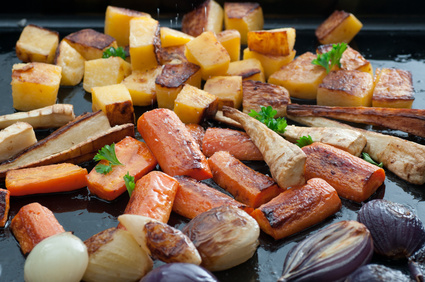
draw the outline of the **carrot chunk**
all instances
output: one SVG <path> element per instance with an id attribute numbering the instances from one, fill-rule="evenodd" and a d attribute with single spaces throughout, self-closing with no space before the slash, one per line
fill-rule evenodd
<path id="1" fill-rule="evenodd" d="M 138 120 L 137 126 L 138 130 L 148 146 L 156 158 L 162 170 L 171 176 L 182 175 L 190 176 L 198 180 L 210 179 L 212 175 L 206 159 L 196 141 L 186 128 L 184 124 L 173 111 L 163 108 L 159 108 L 144 113 Z"/>
<path id="2" fill-rule="evenodd" d="M 255 218 L 263 231 L 277 240 L 292 235 L 320 222 L 337 212 L 341 207 L 341 201 L 334 188 L 325 181 L 319 178 L 307 180 L 307 184 L 289 189 L 285 191 L 267 203 L 254 210 L 251 215 Z"/>
<path id="3" fill-rule="evenodd" d="M 7 221 L 10 207 L 10 191 L 9 191 L 5 189 L 0 189 L 0 227 L 4 227 Z"/>
<path id="4" fill-rule="evenodd" d="M 155 158 L 145 143 L 128 136 L 115 145 L 115 152 L 118 159 L 123 165 L 117 165 L 112 167 L 112 171 L 105 175 L 106 174 L 98 173 L 94 167 L 87 176 L 87 185 L 91 193 L 92 193 L 105 200 L 112 201 L 126 191 L 124 176 L 128 173 L 135 178 L 135 182 L 138 180 L 144 175 L 154 169 L 157 163 Z M 107 160 L 101 160 L 99 164 L 108 164 Z"/>
<path id="5" fill-rule="evenodd" d="M 41 241 L 46 238 L 59 233 L 65 232 L 64 228 L 59 223 L 52 212 L 47 208 L 35 202 L 30 204 L 29 204 L 22 207 L 12 220 L 10 227 L 13 233 L 20 245 L 23 254 L 27 254 Z"/>
<path id="6" fill-rule="evenodd" d="M 194 138 L 198 144 L 201 149 L 202 149 L 202 141 L 204 137 L 205 131 L 205 130 L 202 126 L 198 124 L 191 123 L 189 124 L 185 124 L 185 125 L 189 132 Z"/>
<path id="7" fill-rule="evenodd" d="M 244 164 L 228 152 L 221 151 L 213 154 L 208 160 L 213 175 L 213 179 L 218 185 L 226 190 L 235 197 L 236 200 L 255 208 L 267 202 L 278 195 L 283 191 L 272 178 L 267 176 L 252 169 Z"/>

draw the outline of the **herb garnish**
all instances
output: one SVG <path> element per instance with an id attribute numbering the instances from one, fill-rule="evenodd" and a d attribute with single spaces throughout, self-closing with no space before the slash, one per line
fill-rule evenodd
<path id="1" fill-rule="evenodd" d="M 124 48 L 120 46 L 116 49 L 113 47 L 111 47 L 107 49 L 103 52 L 103 54 L 102 58 L 116 57 L 120 57 L 125 60 L 126 58 L 126 54 Z"/>
<path id="2" fill-rule="evenodd" d="M 112 169 L 113 164 L 114 165 L 123 165 L 118 159 L 116 156 L 115 151 L 115 144 L 113 143 L 110 145 L 106 145 L 98 151 L 98 152 L 93 158 L 95 161 L 106 160 L 110 163 L 107 165 L 101 164 L 97 164 L 95 168 L 98 173 L 105 174 L 109 173 Z"/>
<path id="3" fill-rule="evenodd" d="M 301 148 L 305 146 L 309 145 L 313 143 L 313 141 L 310 135 L 306 136 L 302 136 L 296 141 L 297 143 L 295 144 Z"/>
<path id="4" fill-rule="evenodd" d="M 123 177 L 125 182 L 125 185 L 129 194 L 130 197 L 132 193 L 135 188 L 135 180 L 134 176 L 131 176 L 128 171 L 127 174 Z"/>
<path id="5" fill-rule="evenodd" d="M 329 73 L 333 66 L 337 65 L 341 68 L 340 60 L 344 51 L 348 48 L 346 43 L 337 43 L 339 44 L 334 44 L 332 45 L 332 49 L 328 52 L 321 54 L 317 54 L 317 59 L 312 60 L 312 64 L 318 65 L 323 67 L 325 68 L 327 73 Z"/>
<path id="6" fill-rule="evenodd" d="M 382 162 L 378 164 L 377 162 L 372 159 L 368 153 L 362 152 L 362 158 L 366 161 L 377 166 L 382 168 L 383 167 L 383 163 Z"/>
<path id="7" fill-rule="evenodd" d="M 277 113 L 277 111 L 272 109 L 271 105 L 266 107 L 262 106 L 260 112 L 256 112 L 255 110 L 251 110 L 249 114 L 249 116 L 253 117 L 265 124 L 267 127 L 275 131 L 276 132 L 281 134 L 285 132 L 287 125 L 286 119 L 281 117 L 280 117 L 276 119 L 274 117 Z"/>

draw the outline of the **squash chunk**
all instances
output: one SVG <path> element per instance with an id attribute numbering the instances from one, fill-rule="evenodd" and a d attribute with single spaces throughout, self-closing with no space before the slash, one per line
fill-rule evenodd
<path id="1" fill-rule="evenodd" d="M 289 92 L 291 97 L 306 99 L 316 99 L 318 86 L 326 75 L 326 70 L 322 67 L 312 64 L 311 61 L 317 56 L 310 52 L 306 52 L 290 63 L 284 66 L 278 71 L 271 75 L 267 82 L 285 87 Z"/>
<path id="2" fill-rule="evenodd" d="M 195 38 L 194 37 L 185 33 L 171 28 L 165 27 L 160 27 L 160 31 L 161 47 L 166 47 L 183 45 Z"/>
<path id="3" fill-rule="evenodd" d="M 206 0 L 198 6 L 193 10 L 187 13 L 183 16 L 182 23 L 182 32 L 190 35 L 196 37 L 203 33 L 205 31 L 211 31 L 215 33 L 219 33 L 222 29 L 223 25 L 223 8 L 216 2 L 212 0 Z"/>
<path id="4" fill-rule="evenodd" d="M 361 29 L 363 25 L 353 14 L 344 11 L 340 11 L 336 10 L 316 29 L 315 34 L 318 40 L 321 44 L 325 44 L 338 43 L 342 42 L 349 43 L 354 37 Z"/>
<path id="5" fill-rule="evenodd" d="M 339 70 L 337 71 L 332 71 L 324 78 L 322 83 L 319 85 L 317 93 L 317 105 L 334 106 L 365 106 L 367 107 L 372 105 L 373 84 L 373 80 L 370 74 L 364 72 L 356 71 Z"/>
<path id="6" fill-rule="evenodd" d="M 16 44 L 16 54 L 19 59 L 24 62 L 32 62 L 53 63 L 57 46 L 59 42 L 59 36 L 58 32 L 47 29 L 34 25 L 30 24 L 25 27 L 22 31 L 20 36 Z"/>
<path id="7" fill-rule="evenodd" d="M 13 65 L 12 70 L 12 80 L 11 84 L 12 88 L 13 106 L 16 110 L 27 111 L 44 107 L 55 104 L 61 80 L 61 67 L 49 64 L 36 62 L 23 64 L 23 63 Z"/>
<path id="8" fill-rule="evenodd" d="M 66 42 L 67 41 L 62 40 L 58 48 L 55 59 L 55 64 L 62 68 L 61 79 L 60 85 L 73 86 L 79 84 L 82 80 L 84 74 L 84 70 L 85 60 L 83 56 Z"/>
<path id="9" fill-rule="evenodd" d="M 204 86 L 204 90 L 218 97 L 218 108 L 221 110 L 224 105 L 235 108 L 240 108 L 242 101 L 243 94 L 242 93 L 242 76 L 216 76 L 207 80 Z"/>
<path id="10" fill-rule="evenodd" d="M 218 40 L 228 52 L 231 60 L 232 62 L 240 60 L 240 52 L 241 46 L 240 33 L 236 30 L 225 30 L 217 34 L 217 38 Z"/>
<path id="11" fill-rule="evenodd" d="M 251 80 L 265 82 L 265 79 L 264 70 L 262 66 L 260 61 L 257 59 L 254 58 L 250 59 L 246 59 L 238 61 L 231 62 L 229 65 L 228 72 L 227 70 L 227 75 L 232 76 L 241 76 L 243 80 Z"/>
<path id="12" fill-rule="evenodd" d="M 185 56 L 185 45 L 180 45 L 178 46 L 162 47 L 159 52 L 159 60 L 161 65 L 164 65 L 170 63 L 176 63 L 187 62 L 187 58 Z"/>
<path id="13" fill-rule="evenodd" d="M 257 52 L 263 54 L 275 56 L 288 56 L 293 50 L 295 43 L 296 32 L 294 28 L 280 28 L 278 29 L 266 30 L 252 31 L 248 32 L 248 42 L 247 42 L 249 50 Z"/>
<path id="14" fill-rule="evenodd" d="M 243 52 L 243 58 L 244 60 L 254 58 L 260 61 L 264 69 L 265 78 L 266 80 L 274 73 L 280 69 L 285 65 L 289 64 L 294 58 L 296 54 L 296 51 L 294 50 L 287 56 L 275 56 L 266 54 L 262 54 L 254 51 L 250 51 L 249 48 L 245 48 Z"/>

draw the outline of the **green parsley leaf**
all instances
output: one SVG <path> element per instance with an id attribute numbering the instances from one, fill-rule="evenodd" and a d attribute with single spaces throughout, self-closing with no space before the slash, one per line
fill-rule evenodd
<path id="1" fill-rule="evenodd" d="M 115 151 L 115 144 L 113 143 L 110 145 L 106 145 L 98 151 L 98 152 L 93 158 L 95 161 L 106 160 L 110 163 L 108 165 L 100 164 L 96 165 L 95 169 L 98 173 L 105 174 L 109 173 L 112 169 L 113 164 L 114 165 L 123 165 L 118 159 L 116 156 Z"/>
<path id="2" fill-rule="evenodd" d="M 366 161 L 377 166 L 382 168 L 383 167 L 383 163 L 382 162 L 378 164 L 377 162 L 372 159 L 368 153 L 362 152 L 362 158 Z"/>
<path id="3" fill-rule="evenodd" d="M 266 107 L 262 106 L 260 112 L 256 112 L 255 110 L 251 110 L 250 114 L 248 115 L 254 118 L 255 118 L 263 123 L 269 128 L 273 130 L 278 133 L 282 134 L 285 132 L 287 125 L 286 119 L 281 117 L 280 117 L 276 119 L 274 117 L 277 113 L 276 109 L 275 111 L 271 106 Z"/>
<path id="4" fill-rule="evenodd" d="M 340 60 L 342 56 L 342 55 L 347 48 L 347 44 L 345 43 L 337 43 L 339 44 L 334 44 L 332 45 L 332 49 L 328 52 L 321 54 L 317 54 L 317 59 L 312 60 L 312 64 L 321 66 L 325 68 L 327 73 L 329 73 L 333 66 L 337 65 L 341 68 Z"/>
<path id="5" fill-rule="evenodd" d="M 296 145 L 300 147 L 301 148 L 305 146 L 309 145 L 313 143 L 313 141 L 310 135 L 306 136 L 301 136 L 297 141 Z"/>
<path id="6" fill-rule="evenodd" d="M 124 48 L 120 46 L 116 49 L 113 47 L 111 47 L 107 49 L 103 52 L 102 58 L 116 57 L 120 57 L 125 60 L 126 58 L 126 54 Z"/>
<path id="7" fill-rule="evenodd" d="M 135 180 L 134 176 L 131 176 L 128 171 L 127 174 L 123 177 L 125 182 L 125 185 L 129 194 L 130 197 L 132 193 L 135 188 Z"/>

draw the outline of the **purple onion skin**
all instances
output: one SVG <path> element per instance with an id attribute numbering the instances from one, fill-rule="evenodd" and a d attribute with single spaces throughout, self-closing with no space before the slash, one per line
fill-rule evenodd
<path id="1" fill-rule="evenodd" d="M 200 266 L 194 264 L 184 263 L 169 263 L 156 268 L 150 272 L 139 281 L 142 282 L 219 282 L 217 278 L 210 272 L 204 268 Z"/>
<path id="2" fill-rule="evenodd" d="M 346 282 L 385 282 L 390 281 L 405 282 L 409 282 L 412 280 L 401 272 L 397 270 L 392 269 L 382 265 L 372 264 L 368 264 L 370 265 L 365 265 L 359 268 L 347 277 Z"/>

